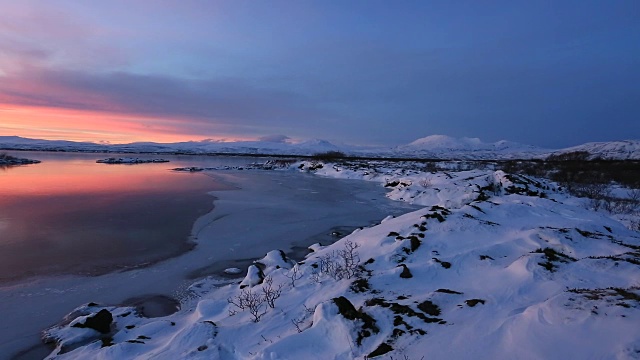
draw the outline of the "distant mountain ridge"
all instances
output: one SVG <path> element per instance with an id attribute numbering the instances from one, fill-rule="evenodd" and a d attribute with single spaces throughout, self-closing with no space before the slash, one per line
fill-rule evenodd
<path id="1" fill-rule="evenodd" d="M 558 150 L 546 149 L 505 140 L 489 143 L 482 142 L 479 138 L 456 138 L 444 135 L 432 135 L 415 140 L 409 144 L 392 147 L 383 147 L 371 148 L 346 145 L 336 145 L 323 139 L 313 139 L 301 142 L 293 142 L 288 139 L 272 141 L 268 139 L 252 141 L 222 142 L 209 140 L 166 143 L 141 142 L 126 144 L 105 144 L 59 140 L 50 140 L 32 139 L 15 136 L 0 136 L 0 149 L 9 150 L 112 152 L 165 153 L 208 154 L 246 154 L 275 155 L 310 155 L 330 151 L 340 151 L 351 156 L 403 158 L 481 160 L 526 159 L 543 159 L 550 155 L 558 155 L 576 152 L 589 152 L 588 158 L 593 159 L 598 158 L 612 160 L 640 160 L 640 140 L 631 140 L 604 142 L 594 142 Z"/>
<path id="2" fill-rule="evenodd" d="M 483 142 L 478 138 L 456 138 L 444 135 L 432 135 L 415 140 L 407 145 L 398 146 L 393 149 L 395 153 L 410 157 L 422 157 L 442 159 L 454 158 L 467 159 L 498 159 L 521 158 L 533 158 L 549 152 L 550 150 L 504 140 L 493 143 L 487 143 Z"/>
<path id="3" fill-rule="evenodd" d="M 586 152 L 590 154 L 588 159 L 595 159 L 597 158 L 609 160 L 636 160 L 640 159 L 640 140 L 624 140 L 622 141 L 600 142 L 592 142 L 560 150 L 553 152 L 553 155 L 558 155 L 576 152 Z"/>

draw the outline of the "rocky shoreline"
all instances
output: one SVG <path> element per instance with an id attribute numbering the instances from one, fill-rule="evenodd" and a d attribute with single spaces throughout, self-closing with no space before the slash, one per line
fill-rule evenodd
<path id="1" fill-rule="evenodd" d="M 21 165 L 36 164 L 42 162 L 38 160 L 36 160 L 23 158 L 19 158 L 3 153 L 1 154 L 0 155 L 0 166 L 16 166 Z"/>
<path id="2" fill-rule="evenodd" d="M 154 163 L 166 163 L 171 161 L 164 159 L 143 159 L 127 157 L 123 158 L 115 158 L 111 158 L 101 159 L 96 161 L 97 163 L 114 164 L 133 164 Z"/>

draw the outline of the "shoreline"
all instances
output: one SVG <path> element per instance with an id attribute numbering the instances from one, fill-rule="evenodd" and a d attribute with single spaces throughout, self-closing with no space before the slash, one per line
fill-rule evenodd
<path id="1" fill-rule="evenodd" d="M 84 303 L 120 304 L 131 297 L 149 295 L 165 295 L 179 300 L 188 300 L 188 288 L 196 279 L 213 274 L 217 277 L 229 279 L 229 276 L 218 276 L 230 264 L 248 264 L 275 248 L 294 251 L 296 246 L 340 224 L 347 226 L 361 226 L 383 219 L 391 210 L 397 214 L 409 211 L 407 205 L 384 198 L 385 189 L 376 184 L 360 181 L 328 179 L 298 172 L 262 172 L 230 171 L 213 175 L 218 179 L 235 184 L 240 191 L 214 191 L 216 199 L 212 211 L 197 219 L 192 228 L 195 249 L 178 256 L 145 267 L 90 277 L 68 276 L 39 278 L 24 284 L 16 284 L 11 289 L 1 288 L 0 299 L 8 315 L 2 336 L 6 341 L 0 344 L 0 353 L 16 354 L 40 342 L 40 331 L 61 321 L 65 315 Z"/>

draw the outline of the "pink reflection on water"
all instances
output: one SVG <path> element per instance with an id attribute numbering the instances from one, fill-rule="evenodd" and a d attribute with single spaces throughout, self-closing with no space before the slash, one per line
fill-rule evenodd
<path id="1" fill-rule="evenodd" d="M 7 169 L 0 174 L 0 281 L 44 274 L 65 273 L 101 273 L 115 268 L 128 267 L 173 256 L 189 248 L 187 241 L 194 221 L 212 209 L 212 198 L 205 193 L 223 188 L 208 176 L 170 172 L 166 164 L 112 165 L 94 163 L 100 156 L 87 156 L 60 155 L 48 158 L 39 164 Z"/>

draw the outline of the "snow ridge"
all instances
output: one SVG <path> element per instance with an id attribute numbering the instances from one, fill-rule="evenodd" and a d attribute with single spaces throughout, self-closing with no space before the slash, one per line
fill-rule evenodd
<path id="1" fill-rule="evenodd" d="M 554 155 L 558 155 L 576 152 L 589 152 L 589 159 L 601 158 L 599 159 L 616 160 L 636 160 L 640 159 L 640 140 L 626 140 L 622 141 L 602 142 L 593 142 L 560 150 L 553 153 Z"/>

